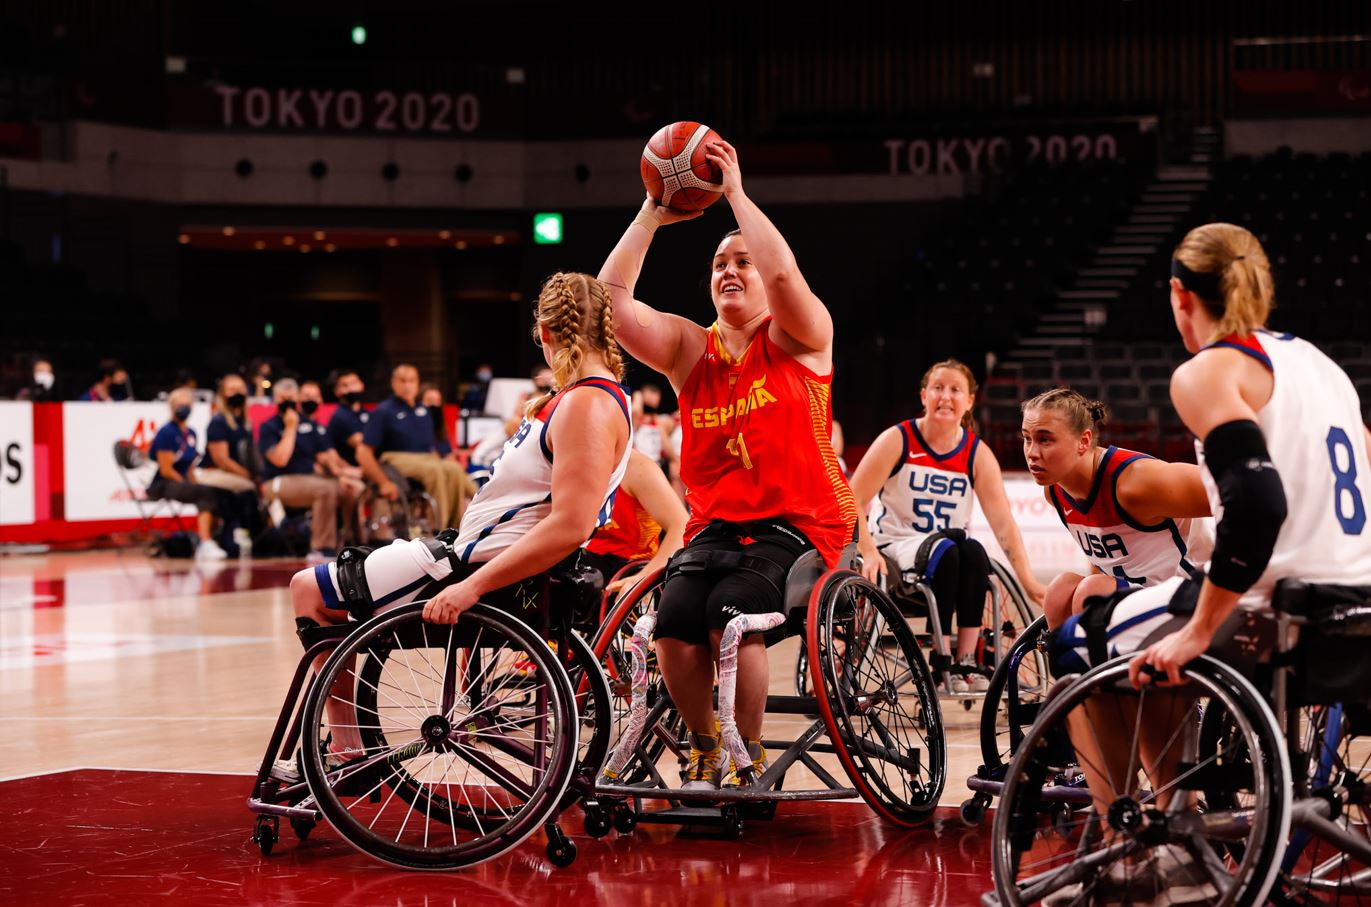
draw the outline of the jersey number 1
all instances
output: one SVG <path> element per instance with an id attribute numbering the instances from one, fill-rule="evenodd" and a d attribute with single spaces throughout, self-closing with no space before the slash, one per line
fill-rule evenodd
<path id="1" fill-rule="evenodd" d="M 726 447 L 730 454 L 739 458 L 745 469 L 751 470 L 753 467 L 742 433 L 740 433 L 735 436 L 728 439 Z"/>
<path id="2" fill-rule="evenodd" d="M 1332 471 L 1335 479 L 1334 488 L 1334 507 L 1335 515 L 1346 535 L 1360 535 L 1366 523 L 1366 516 L 1362 493 L 1356 484 L 1357 472 L 1354 448 L 1347 434 L 1342 428 L 1334 426 L 1329 431 L 1326 440 Z M 1340 461 L 1339 449 L 1345 459 L 1345 469 Z M 1344 513 L 1350 500 L 1350 513 Z"/>

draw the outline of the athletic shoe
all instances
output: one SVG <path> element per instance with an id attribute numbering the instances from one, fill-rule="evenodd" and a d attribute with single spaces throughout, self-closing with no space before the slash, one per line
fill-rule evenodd
<path id="1" fill-rule="evenodd" d="M 1124 907 L 1150 907 L 1155 904 L 1167 904 L 1169 895 L 1155 861 L 1133 864 L 1120 860 L 1110 865 L 1104 873 L 1084 883 L 1074 883 L 1047 895 L 1041 902 L 1044 907 Z"/>
<path id="2" fill-rule="evenodd" d="M 300 783 L 303 778 L 299 764 L 300 754 L 298 750 L 295 757 L 287 759 L 278 759 L 274 761 L 270 777 L 289 785 Z M 330 772 L 342 767 L 346 763 L 365 755 L 361 750 L 350 750 L 338 751 L 330 748 L 325 757 L 325 771 Z"/>
<path id="3" fill-rule="evenodd" d="M 988 690 L 989 684 L 988 678 L 982 673 L 973 656 L 967 654 L 959 660 L 958 667 L 965 670 L 961 676 L 968 692 L 983 693 Z"/>
<path id="4" fill-rule="evenodd" d="M 1167 844 L 1156 848 L 1153 852 L 1170 904 L 1180 905 L 1206 902 L 1217 898 L 1219 893 L 1204 869 L 1184 847 L 1178 844 Z"/>
<path id="5" fill-rule="evenodd" d="M 949 671 L 946 682 L 941 688 L 955 695 L 968 693 L 970 689 L 966 677 L 962 674 Z"/>
<path id="6" fill-rule="evenodd" d="M 751 759 L 751 776 L 745 783 L 741 776 L 736 763 L 731 763 L 731 769 L 722 786 L 726 788 L 740 788 L 754 784 L 769 767 L 769 763 L 767 751 L 760 741 L 747 741 L 748 754 Z"/>
<path id="7" fill-rule="evenodd" d="M 227 559 L 228 555 L 213 539 L 204 539 L 199 542 L 195 552 L 195 559 L 199 561 L 219 561 Z"/>
<path id="8" fill-rule="evenodd" d="M 718 735 L 704 735 L 692 733 L 690 754 L 682 785 L 682 790 L 714 790 L 720 787 L 724 769 L 729 763 L 729 757 L 722 745 Z"/>

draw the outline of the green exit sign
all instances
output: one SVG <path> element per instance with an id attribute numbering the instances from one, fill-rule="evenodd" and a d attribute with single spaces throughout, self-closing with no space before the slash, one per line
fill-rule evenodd
<path id="1" fill-rule="evenodd" d="M 563 240 L 563 218 L 560 213 L 544 212 L 535 214 L 533 218 L 533 236 L 536 244 L 560 244 Z"/>

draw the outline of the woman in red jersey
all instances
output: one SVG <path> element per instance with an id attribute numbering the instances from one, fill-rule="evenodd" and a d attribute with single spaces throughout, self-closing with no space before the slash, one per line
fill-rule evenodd
<path id="1" fill-rule="evenodd" d="M 830 443 L 833 322 L 825 306 L 810 289 L 781 233 L 744 192 L 736 149 L 721 140 L 707 148 L 709 158 L 722 172 L 723 191 L 740 228 L 725 236 L 713 256 L 710 290 L 717 318 L 708 329 L 679 316 L 661 313 L 634 299 L 633 289 L 652 238 L 659 226 L 694 217 L 656 205 L 649 197 L 603 267 L 599 278 L 610 286 L 620 321 L 619 340 L 633 356 L 666 376 L 679 398 L 682 424 L 681 473 L 692 518 L 686 529 L 687 547 L 671 561 L 657 616 L 657 658 L 673 700 L 691 732 L 692 749 L 685 780 L 686 788 L 719 787 L 728 759 L 720 740 L 712 700 L 714 662 L 723 628 L 733 616 L 780 612 L 786 571 L 803 552 L 816 547 L 830 568 L 853 535 L 858 511 Z M 736 722 L 753 758 L 753 766 L 734 766 L 735 773 L 760 772 L 766 763 L 760 740 L 769 673 L 762 635 L 750 634 L 738 652 Z"/>

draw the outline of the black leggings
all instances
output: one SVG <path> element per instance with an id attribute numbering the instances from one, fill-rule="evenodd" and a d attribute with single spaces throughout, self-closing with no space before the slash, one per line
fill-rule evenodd
<path id="1" fill-rule="evenodd" d="M 656 637 L 676 639 L 687 643 L 708 645 L 710 630 L 723 630 L 731 619 L 742 614 L 762 614 L 779 612 L 783 609 L 782 590 L 765 577 L 751 570 L 738 570 L 721 576 L 713 573 L 673 573 L 668 566 L 669 580 L 665 583 L 658 608 Z M 742 552 L 771 562 L 786 572 L 801 555 L 812 547 L 804 537 L 786 523 L 783 528 L 761 522 L 744 524 L 713 524 L 694 538 L 686 550 L 710 549 Z"/>
<path id="2" fill-rule="evenodd" d="M 931 563 L 932 573 L 930 584 L 937 601 L 943 635 L 950 635 L 952 631 L 952 617 L 954 602 L 958 626 L 962 628 L 981 627 L 989 584 L 989 559 L 980 543 L 968 537 L 959 541 L 949 538 L 942 541 L 940 556 L 935 551 L 936 563 Z"/>

